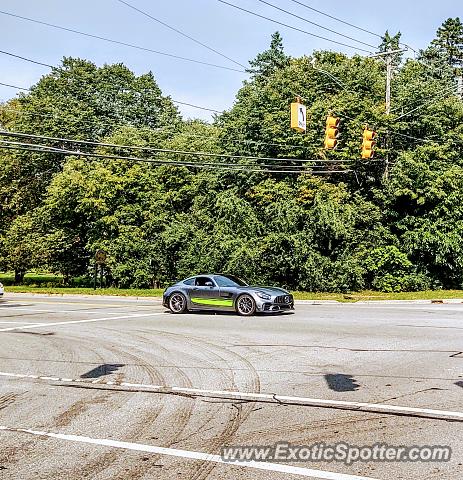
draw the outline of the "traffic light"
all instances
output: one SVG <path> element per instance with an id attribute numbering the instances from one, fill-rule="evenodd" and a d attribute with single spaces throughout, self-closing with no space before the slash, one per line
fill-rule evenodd
<path id="1" fill-rule="evenodd" d="M 339 126 L 340 120 L 338 117 L 328 116 L 326 121 L 325 140 L 324 145 L 325 149 L 334 149 L 337 143 L 338 129 L 337 127 Z"/>
<path id="2" fill-rule="evenodd" d="M 369 159 L 373 158 L 374 154 L 374 148 L 376 143 L 375 139 L 376 135 L 377 135 L 375 131 L 371 130 L 366 126 L 363 133 L 363 137 L 362 150 L 361 155 L 363 159 Z"/>

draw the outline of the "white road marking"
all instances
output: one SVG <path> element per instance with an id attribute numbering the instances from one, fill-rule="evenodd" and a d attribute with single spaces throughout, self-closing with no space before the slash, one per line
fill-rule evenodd
<path id="1" fill-rule="evenodd" d="M 8 306 L 10 307 L 0 306 L 0 311 L 4 309 L 9 312 L 22 311 L 34 312 L 41 313 L 51 313 L 56 314 L 67 313 L 90 314 L 101 314 L 102 312 L 97 310 L 93 311 L 85 310 L 84 309 L 80 310 L 58 310 L 42 309 Z M 56 305 L 59 306 L 59 304 Z"/>
<path id="2" fill-rule="evenodd" d="M 305 406 L 322 407 L 347 408 L 358 411 L 377 412 L 389 412 L 399 414 L 408 414 L 422 416 L 430 416 L 434 418 L 453 419 L 463 420 L 463 412 L 403 406 L 398 405 L 374 403 L 332 400 L 274 394 L 258 393 L 222 390 L 214 390 L 146 384 L 133 383 L 127 382 L 107 381 L 102 379 L 92 380 L 80 378 L 74 379 L 5 372 L 0 372 L 0 377 L 24 378 L 28 378 L 40 380 L 51 380 L 66 383 L 82 382 L 102 385 L 119 386 L 137 389 L 152 390 L 153 392 L 166 393 L 177 393 L 228 399 L 235 399 L 279 404 L 282 403 Z"/>
<path id="3" fill-rule="evenodd" d="M 143 305 L 134 305 L 135 303 L 144 301 L 144 299 L 140 297 L 138 299 L 134 299 L 129 297 L 116 297 L 115 301 L 120 303 L 110 303 L 112 304 L 97 302 L 99 301 L 94 302 L 70 301 L 63 301 L 58 298 L 54 301 L 49 301 L 37 299 L 35 298 L 18 300 L 18 301 L 27 302 L 22 304 L 32 303 L 35 304 L 64 305 L 81 305 L 85 306 L 108 307 L 121 308 L 128 306 L 138 308 L 150 308 L 153 306 L 148 304 L 147 303 L 150 302 L 157 305 L 162 303 L 162 298 L 154 299 L 151 297 L 146 297 L 148 298 L 147 302 Z M 14 298 L 8 299 L 10 300 L 4 299 L 5 300 L 14 302 L 16 300 Z"/>
<path id="4" fill-rule="evenodd" d="M 232 466 L 244 467 L 275 472 L 279 472 L 287 474 L 316 479 L 333 480 L 377 480 L 370 477 L 344 474 L 282 464 L 266 462 L 247 461 L 239 462 L 231 462 L 223 460 L 221 456 L 202 452 L 169 448 L 143 444 L 105 439 L 86 437 L 87 436 L 72 435 L 18 428 L 13 428 L 5 426 L 0 426 L 0 430 L 48 437 L 67 441 L 83 443 L 150 453 L 210 462 Z"/>
<path id="5" fill-rule="evenodd" d="M 17 321 L 0 321 L 0 324 L 19 324 L 23 325 L 25 324 L 29 325 L 33 325 L 37 324 L 37 322 L 33 322 Z"/>
<path id="6" fill-rule="evenodd" d="M 13 327 L 8 328 L 0 329 L 0 332 L 4 332 L 18 330 L 36 328 L 55 326 L 74 324 L 87 323 L 106 321 L 125 319 L 141 317 L 155 316 L 164 315 L 164 312 L 157 312 L 153 313 L 141 314 L 136 314 L 120 316 L 106 317 L 94 319 L 81 320 L 69 321 L 58 322 L 38 323 L 31 325 L 27 326 Z"/>

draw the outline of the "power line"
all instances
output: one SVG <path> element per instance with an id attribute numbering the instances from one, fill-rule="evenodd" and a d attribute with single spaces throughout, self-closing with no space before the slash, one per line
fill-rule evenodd
<path id="1" fill-rule="evenodd" d="M 197 105 L 185 102 L 180 101 L 170 98 L 173 103 L 184 105 L 203 110 L 213 112 L 219 114 L 224 112 L 219 111 L 208 107 L 204 107 Z M 0 82 L 0 85 L 6 86 L 8 87 L 26 91 L 31 91 L 31 89 L 29 88 L 21 87 L 14 85 L 3 83 Z"/>
<path id="2" fill-rule="evenodd" d="M 300 149 L 304 150 L 310 147 L 306 146 L 283 142 L 266 142 L 254 140 L 231 138 L 227 137 L 226 142 L 254 145 L 259 145 L 280 147 L 294 149 Z M 60 120 L 60 118 L 52 114 L 43 114 L 10 108 L 2 108 L 0 111 L 4 111 L 11 112 L 23 115 L 37 116 L 45 118 L 52 118 Z M 205 135 L 182 131 L 172 132 L 172 133 L 189 137 L 198 138 L 204 138 Z M 153 130 L 165 131 L 167 133 L 171 133 L 165 130 L 170 127 L 160 127 Z M 114 127 L 118 124 L 112 123 L 101 123 L 104 125 Z M 94 124 L 94 122 L 86 122 L 80 119 L 79 118 L 80 123 Z"/>
<path id="3" fill-rule="evenodd" d="M 378 47 L 367 43 L 350 36 L 341 33 L 309 20 L 294 13 L 277 6 L 265 0 L 256 0 L 258 1 L 280 11 L 299 19 L 305 22 L 316 26 L 320 28 L 340 36 L 356 42 L 375 49 Z M 118 0 L 121 1 L 123 0 Z"/>
<path id="4" fill-rule="evenodd" d="M 249 169 L 250 166 L 260 167 L 258 164 L 252 165 L 213 163 L 203 163 L 176 161 L 147 158 L 99 154 L 63 149 L 52 147 L 45 145 L 6 141 L 0 141 L 0 149 L 8 149 L 32 151 L 39 153 L 56 153 L 80 157 L 87 157 L 114 160 L 123 160 L 127 161 L 149 163 L 157 165 L 166 165 L 178 167 L 182 167 L 203 168 L 262 173 L 299 173 L 319 174 L 348 173 L 353 170 L 329 170 L 323 171 L 301 170 L 280 170 L 269 168 L 263 168 Z M 281 166 L 275 166 L 281 168 Z"/>
<path id="5" fill-rule="evenodd" d="M 0 54 L 2 54 L 14 57 L 25 61 L 43 66 L 51 68 L 54 68 L 51 65 L 33 60 L 19 55 L 13 54 L 13 53 L 0 50 Z"/>
<path id="6" fill-rule="evenodd" d="M 215 109 L 207 107 L 198 106 L 198 105 L 176 100 L 171 98 L 171 101 L 174 103 L 182 105 L 189 106 L 194 108 L 199 109 L 206 111 L 208 111 L 219 114 L 223 113 L 223 111 L 219 111 Z"/>
<path id="7" fill-rule="evenodd" d="M 452 93 L 457 93 L 454 91 L 448 91 L 442 95 L 437 98 L 432 99 L 405 113 L 394 119 L 396 121 L 400 119 L 405 117 L 426 106 L 434 103 L 437 101 L 443 100 L 445 97 Z"/>
<path id="8" fill-rule="evenodd" d="M 0 82 L 0 85 L 8 87 L 17 89 L 19 90 L 30 91 L 30 88 L 26 88 L 10 84 Z"/>
<path id="9" fill-rule="evenodd" d="M 315 37 L 333 43 L 347 47 L 358 51 L 362 51 L 368 53 L 374 53 L 369 50 L 354 46 L 341 42 L 327 38 L 304 30 L 270 18 L 252 11 L 245 9 L 234 4 L 228 2 L 224 0 L 216 0 L 221 3 L 222 3 L 239 10 L 266 20 L 283 26 L 307 35 Z"/>
<path id="10" fill-rule="evenodd" d="M 307 149 L 307 146 L 281 142 L 278 143 L 274 142 L 265 142 L 254 140 L 231 138 L 227 138 L 226 142 L 271 146 L 281 147 L 295 149 Z M 36 116 L 44 118 L 53 118 L 57 120 L 61 120 L 58 116 L 51 114 L 43 114 L 35 112 L 32 112 L 10 108 L 1 108 L 0 111 L 4 111 L 16 113 L 22 115 Z M 204 138 L 204 135 L 181 131 L 173 132 L 184 136 L 196 138 Z M 170 127 L 160 127 L 153 130 L 166 131 L 166 133 L 172 133 L 165 130 Z M 117 124 L 104 122 L 101 124 L 113 127 L 117 126 Z M 79 119 L 79 123 L 94 124 L 94 122 L 86 121 Z"/>
<path id="11" fill-rule="evenodd" d="M 116 0 L 134 10 L 151 19 L 160 24 L 181 35 L 200 45 L 209 50 L 215 53 L 237 65 L 245 69 L 246 69 L 246 66 L 233 59 L 213 48 L 196 39 L 193 37 L 162 21 L 148 13 L 136 7 L 128 2 L 124 0 Z"/>
<path id="12" fill-rule="evenodd" d="M 234 68 L 210 63 L 177 55 L 159 51 L 149 48 L 100 36 L 53 24 L 7 12 L 0 10 L 0 14 L 2 14 L 23 20 L 57 29 L 92 38 L 105 41 L 111 43 L 120 45 L 165 56 L 176 59 L 207 66 L 217 68 L 243 73 L 247 73 L 243 70 Z"/>
<path id="13" fill-rule="evenodd" d="M 322 15 L 332 19 L 349 26 L 356 29 L 377 37 L 384 41 L 384 35 L 379 34 L 363 28 L 334 16 L 320 10 L 314 8 L 300 1 L 296 0 L 289 0 L 303 7 L 316 12 Z M 416 50 L 409 45 L 401 42 L 398 44 L 404 46 L 416 53 Z"/>
<path id="14" fill-rule="evenodd" d="M 226 137 L 226 142 L 236 143 L 251 144 L 269 146 L 273 146 L 294 149 L 306 150 L 310 148 L 309 146 L 299 145 L 288 143 L 262 142 L 261 141 L 232 138 Z M 352 159 L 336 160 L 306 159 L 287 158 L 285 159 L 294 162 L 313 162 L 334 163 L 358 161 Z M 8 111 L 20 114 L 36 116 L 47 118 L 55 118 L 59 120 L 59 118 L 53 115 L 43 114 L 12 109 L 10 108 L 4 108 L 3 111 Z M 200 138 L 204 138 L 204 135 L 181 131 L 173 132 L 166 131 L 166 127 L 161 127 L 153 130 L 185 136 L 187 137 Z M 99 143 L 99 145 L 105 146 L 112 145 L 123 148 L 142 149 L 148 149 L 148 147 L 140 147 L 124 145 L 110 144 L 105 144 Z M 359 125 L 363 125 L 367 122 L 358 120 L 354 118 L 340 113 L 339 115 L 350 120 Z M 244 155 L 241 156 L 244 158 L 257 158 L 261 159 L 263 157 L 255 157 Z M 63 139 L 53 137 L 43 137 L 59 141 Z M 105 125 L 113 127 L 117 126 L 117 124 L 102 123 Z M 286 160 L 283 158 L 275 158 L 275 160 Z M 91 124 L 93 122 L 85 122 L 80 120 L 81 123 L 87 123 Z M 1 136 L 4 132 L 0 132 Z M 77 141 L 73 141 L 75 144 Z"/>
<path id="15" fill-rule="evenodd" d="M 410 135 L 401 133 L 399 132 L 393 132 L 394 135 L 397 135 L 406 138 L 422 142 L 429 143 L 440 143 L 430 139 L 420 138 Z"/>
<path id="16" fill-rule="evenodd" d="M 453 85 L 451 86 L 447 86 L 439 90 L 435 93 L 433 93 L 432 97 L 441 97 L 442 95 L 443 94 L 455 91 L 455 86 Z M 403 110 L 405 105 L 401 105 L 391 110 L 391 114 L 399 110 Z M 410 106 L 415 105 L 421 101 L 422 100 L 417 100 L 413 102 Z"/>
<path id="17" fill-rule="evenodd" d="M 382 39 L 384 37 L 383 36 L 377 33 L 368 30 L 348 22 L 322 11 L 314 8 L 297 0 L 289 0 L 303 7 L 316 12 L 327 17 L 354 28 Z"/>
<path id="18" fill-rule="evenodd" d="M 70 143 L 80 145 L 85 145 L 97 147 L 123 148 L 161 153 L 171 153 L 179 155 L 202 156 L 208 157 L 225 158 L 242 159 L 268 161 L 287 162 L 298 162 L 302 163 L 306 162 L 341 163 L 351 162 L 356 160 L 344 159 L 331 159 L 327 160 L 321 159 L 309 159 L 287 158 L 265 157 L 246 155 L 239 155 L 197 151 L 188 151 L 153 147 L 149 146 L 135 146 L 82 140 L 78 140 L 66 138 L 29 134 L 17 132 L 0 131 L 0 136 L 45 140 L 50 141 Z"/>

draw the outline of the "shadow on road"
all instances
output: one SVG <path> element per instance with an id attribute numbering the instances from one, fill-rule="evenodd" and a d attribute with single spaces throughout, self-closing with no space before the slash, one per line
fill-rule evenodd
<path id="1" fill-rule="evenodd" d="M 268 317 L 278 316 L 293 315 L 295 311 L 266 312 L 256 312 L 253 316 L 249 317 L 243 317 L 239 316 L 236 312 L 232 311 L 222 311 L 216 310 L 218 311 L 208 310 L 192 310 L 185 313 L 179 314 L 182 315 L 189 314 L 196 315 L 219 316 L 231 316 L 243 318 Z M 163 313 L 174 314 L 170 310 L 166 309 Z"/>
<path id="2" fill-rule="evenodd" d="M 350 375 L 340 374 L 325 374 L 324 377 L 327 383 L 329 388 L 334 391 L 339 392 L 355 391 L 359 389 L 360 385 L 356 382 L 355 378 Z"/>
<path id="3" fill-rule="evenodd" d="M 103 364 L 81 375 L 80 378 L 97 378 L 116 372 L 120 368 L 126 365 L 122 364 Z"/>

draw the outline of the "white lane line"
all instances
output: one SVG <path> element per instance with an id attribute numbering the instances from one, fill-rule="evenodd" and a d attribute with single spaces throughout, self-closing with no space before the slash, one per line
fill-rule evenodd
<path id="1" fill-rule="evenodd" d="M 64 313 L 95 314 L 101 314 L 102 312 L 97 310 L 93 311 L 85 310 L 84 309 L 80 310 L 61 310 L 39 309 L 31 308 L 15 307 L 11 307 L 0 306 L 0 311 L 4 309 L 6 312 L 24 311 L 42 313 L 50 313 L 57 314 Z"/>
<path id="2" fill-rule="evenodd" d="M 143 317 L 164 315 L 164 312 L 156 312 L 154 313 L 140 314 L 136 314 L 120 316 L 106 317 L 94 319 L 81 320 L 69 321 L 58 322 L 38 323 L 32 325 L 26 326 L 13 327 L 0 329 L 0 332 L 5 332 L 17 330 L 36 328 L 55 326 L 74 324 L 87 323 L 116 320 Z"/>
<path id="3" fill-rule="evenodd" d="M 105 439 L 95 438 L 84 436 L 55 433 L 44 431 L 38 431 L 30 429 L 14 428 L 4 426 L 0 426 L 0 430 L 48 437 L 66 441 L 90 444 L 162 455 L 205 461 L 232 466 L 244 467 L 261 470 L 284 473 L 288 475 L 292 475 L 315 479 L 332 480 L 378 480 L 371 477 L 359 476 L 332 472 L 269 462 L 257 462 L 253 461 L 233 462 L 225 461 L 221 456 L 202 452 L 169 448 L 143 444 Z"/>
<path id="4" fill-rule="evenodd" d="M 37 323 L 38 322 L 34 322 L 16 321 L 0 321 L 0 324 L 15 324 L 26 325 L 24 324 L 31 325 L 36 325 Z"/>
<path id="5" fill-rule="evenodd" d="M 280 403 L 292 404 L 304 406 L 322 407 L 347 408 L 359 411 L 389 412 L 397 414 L 408 414 L 422 416 L 430 416 L 434 418 L 453 419 L 463 419 L 463 412 L 412 407 L 388 404 L 373 403 L 333 400 L 274 394 L 258 393 L 222 390 L 211 390 L 181 387 L 175 387 L 159 385 L 111 381 L 106 381 L 102 379 L 93 380 L 83 379 L 74 379 L 5 372 L 0 372 L 0 376 L 18 378 L 28 378 L 40 380 L 51 380 L 66 383 L 72 383 L 79 382 L 103 385 L 119 386 L 137 389 L 152 390 L 153 392 L 166 393 L 177 393 L 228 399 L 235 399 L 279 404 Z"/>

